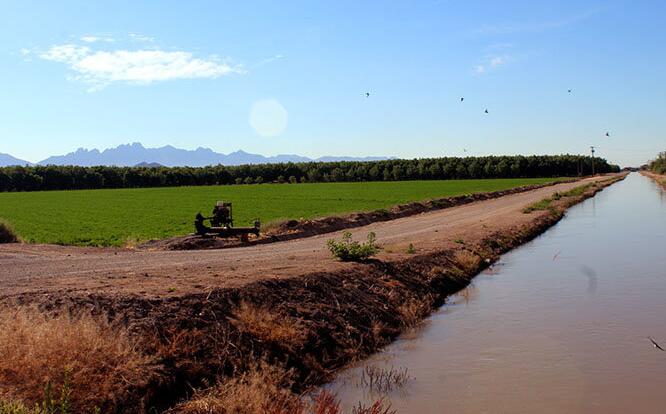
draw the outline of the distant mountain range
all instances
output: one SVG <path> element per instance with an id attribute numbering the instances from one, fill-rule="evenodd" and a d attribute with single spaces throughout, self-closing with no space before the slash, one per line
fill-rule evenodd
<path id="1" fill-rule="evenodd" d="M 159 168 L 164 167 L 164 165 L 157 163 L 154 162 L 150 163 L 145 162 L 141 162 L 141 163 L 135 165 L 135 167 L 150 168 Z"/>
<path id="2" fill-rule="evenodd" d="M 256 164 L 290 162 L 329 161 L 372 161 L 389 159 L 389 157 L 367 157 L 327 156 L 314 159 L 302 156 L 290 154 L 284 154 L 267 157 L 262 155 L 248 153 L 240 150 L 227 154 L 217 153 L 210 149 L 201 147 L 194 150 L 179 149 L 169 145 L 158 148 L 145 148 L 141 143 L 132 143 L 100 151 L 96 149 L 89 150 L 81 148 L 65 155 L 53 156 L 37 163 L 39 165 L 61 165 L 94 166 L 100 165 L 119 166 L 187 166 L 196 167 L 221 164 L 226 165 Z M 18 159 L 6 154 L 0 154 L 0 166 L 19 165 L 29 165 L 29 162 Z"/>
<path id="3" fill-rule="evenodd" d="M 23 166 L 32 164 L 27 161 L 16 158 L 8 154 L 0 153 L 0 167 L 4 166 L 23 165 Z"/>

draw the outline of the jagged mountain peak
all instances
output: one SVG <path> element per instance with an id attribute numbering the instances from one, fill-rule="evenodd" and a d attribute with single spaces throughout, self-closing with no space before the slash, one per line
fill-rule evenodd
<path id="1" fill-rule="evenodd" d="M 133 166 L 140 164 L 159 164 L 165 166 L 187 166 L 196 167 L 219 164 L 226 165 L 256 164 L 267 163 L 290 162 L 353 160 L 364 161 L 382 159 L 387 159 L 387 157 L 323 157 L 314 159 L 294 154 L 281 154 L 274 156 L 267 156 L 249 153 L 240 149 L 228 154 L 218 153 L 209 148 L 199 147 L 194 150 L 179 149 L 171 145 L 167 145 L 157 148 L 146 148 L 139 141 L 103 150 L 79 148 L 74 152 L 63 155 L 50 157 L 37 163 L 41 165 L 67 165 L 90 166 L 100 165 Z"/>

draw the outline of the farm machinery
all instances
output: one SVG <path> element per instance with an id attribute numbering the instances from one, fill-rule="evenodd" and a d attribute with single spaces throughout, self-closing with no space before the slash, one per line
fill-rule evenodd
<path id="1" fill-rule="evenodd" d="M 196 234 L 200 236 L 210 236 L 227 237 L 240 236 L 241 240 L 248 241 L 249 234 L 253 234 L 258 237 L 260 230 L 260 224 L 259 220 L 255 220 L 253 227 L 233 227 L 233 218 L 232 203 L 222 201 L 218 201 L 213 209 L 211 217 L 204 217 L 200 212 L 196 215 L 194 223 Z M 205 225 L 205 221 L 210 221 L 210 226 Z"/>

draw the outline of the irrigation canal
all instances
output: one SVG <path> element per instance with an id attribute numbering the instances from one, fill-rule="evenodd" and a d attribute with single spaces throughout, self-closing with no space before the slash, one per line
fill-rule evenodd
<path id="1" fill-rule="evenodd" d="M 403 336 L 382 352 L 342 373 L 328 388 L 338 394 L 347 410 L 361 401 L 370 402 L 383 397 L 400 413 L 595 413 L 666 412 L 666 353 L 656 349 L 646 337 L 651 336 L 666 349 L 666 193 L 646 177 L 633 173 L 625 179 L 569 210 L 561 222 L 533 241 L 503 256 L 495 266 L 478 276 L 468 288 L 453 297 L 417 330 Z M 361 373 L 367 366 L 406 369 L 411 378 L 404 387 L 380 394 L 359 385 Z"/>

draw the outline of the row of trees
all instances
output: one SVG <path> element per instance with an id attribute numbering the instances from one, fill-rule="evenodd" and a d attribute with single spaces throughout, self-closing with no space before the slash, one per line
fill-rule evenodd
<path id="1" fill-rule="evenodd" d="M 93 167 L 59 166 L 9 167 L 0 168 L 0 191 L 25 191 L 184 186 L 242 184 L 273 182 L 340 182 L 494 178 L 574 176 L 590 174 L 593 162 L 597 173 L 617 171 L 620 167 L 610 164 L 604 159 L 573 155 L 551 156 L 498 156 L 455 158 L 439 158 L 404 160 L 400 159 L 369 162 L 321 162 L 266 164 L 231 166 L 217 165 L 197 168 L 189 167 L 121 167 L 101 166 Z"/>
<path id="2" fill-rule="evenodd" d="M 648 168 L 652 171 L 658 174 L 666 174 L 666 151 L 659 153 L 658 157 L 656 159 L 652 161 L 648 164 Z"/>

